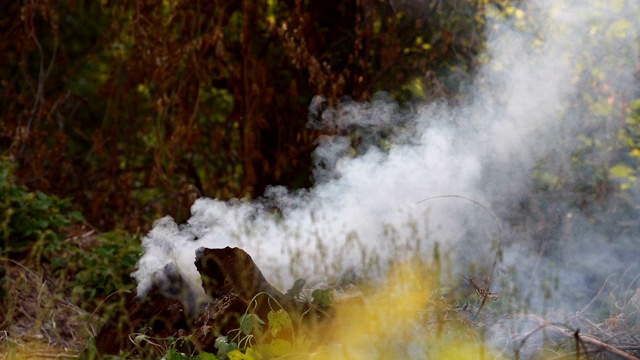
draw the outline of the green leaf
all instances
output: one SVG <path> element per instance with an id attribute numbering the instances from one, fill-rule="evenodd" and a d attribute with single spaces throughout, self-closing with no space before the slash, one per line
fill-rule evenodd
<path id="1" fill-rule="evenodd" d="M 260 326 L 265 324 L 257 315 L 253 314 L 244 314 L 240 319 L 240 328 L 242 332 L 246 335 L 250 335 L 252 334 L 254 327 L 257 331 L 261 332 Z"/>
<path id="2" fill-rule="evenodd" d="M 268 314 L 269 329 L 274 337 L 278 334 L 281 330 L 287 330 L 292 331 L 292 322 L 290 317 L 288 313 L 282 309 L 281 309 L 276 312 L 272 311 L 271 310 Z"/>
<path id="3" fill-rule="evenodd" d="M 203 351 L 199 353 L 199 355 L 195 358 L 198 360 L 218 360 L 218 357 L 211 353 L 210 353 Z"/>
<path id="4" fill-rule="evenodd" d="M 233 342 L 229 342 L 229 340 L 227 336 L 220 336 L 216 338 L 214 345 L 215 348 L 218 349 L 217 355 L 220 356 L 237 349 L 238 347 L 237 343 Z"/>
<path id="5" fill-rule="evenodd" d="M 312 292 L 312 296 L 314 300 L 314 303 L 324 307 L 328 307 L 331 306 L 332 302 L 332 293 L 330 289 L 326 289 L 322 290 L 321 289 L 317 289 Z"/>
<path id="6" fill-rule="evenodd" d="M 84 219 L 84 217 L 80 212 L 76 211 L 72 211 L 68 213 L 68 217 L 79 221 L 83 221 Z"/>
<path id="7" fill-rule="evenodd" d="M 163 359 L 170 360 L 179 360 L 188 359 L 190 358 L 186 355 L 180 352 L 174 348 L 170 348 L 167 352 L 163 358 Z"/>
<path id="8" fill-rule="evenodd" d="M 140 346 L 141 342 L 147 339 L 148 336 L 144 335 L 145 334 L 140 334 L 134 338 L 134 342 L 136 346 Z"/>
<path id="9" fill-rule="evenodd" d="M 240 319 L 240 328 L 242 332 L 246 335 L 250 335 L 253 329 L 253 324 L 251 320 L 251 314 L 244 314 Z"/>

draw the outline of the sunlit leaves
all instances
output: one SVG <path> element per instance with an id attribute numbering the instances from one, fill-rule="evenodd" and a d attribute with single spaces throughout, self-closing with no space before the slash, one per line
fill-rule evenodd
<path id="1" fill-rule="evenodd" d="M 634 174 L 635 172 L 636 171 L 629 166 L 625 164 L 618 164 L 609 169 L 611 176 L 616 178 L 623 179 L 627 178 Z"/>
<path id="2" fill-rule="evenodd" d="M 252 348 L 247 348 L 244 353 L 242 351 L 238 350 L 234 350 L 226 354 L 230 360 L 256 360 L 260 358 L 257 352 Z"/>
<path id="3" fill-rule="evenodd" d="M 629 36 L 630 32 L 632 29 L 632 24 L 628 21 L 624 19 L 621 19 L 611 24 L 608 30 L 608 36 L 620 38 L 624 38 Z"/>
<path id="4" fill-rule="evenodd" d="M 627 190 L 637 182 L 636 170 L 632 168 L 626 164 L 620 163 L 610 168 L 609 171 L 610 176 L 620 181 L 621 190 Z"/>
<path id="5" fill-rule="evenodd" d="M 277 336 L 280 331 L 292 331 L 292 324 L 291 319 L 288 313 L 284 309 L 280 309 L 276 311 L 270 311 L 268 314 L 268 322 L 270 331 L 273 336 Z"/>
<path id="6" fill-rule="evenodd" d="M 282 356 L 290 353 L 292 349 L 291 343 L 289 341 L 282 339 L 275 339 L 270 343 L 271 349 L 272 351 L 275 356 Z"/>

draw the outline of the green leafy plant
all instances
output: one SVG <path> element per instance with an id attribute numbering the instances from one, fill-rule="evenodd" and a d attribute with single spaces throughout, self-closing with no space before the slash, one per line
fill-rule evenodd
<path id="1" fill-rule="evenodd" d="M 268 358 L 286 355 L 290 353 L 294 347 L 304 347 L 305 338 L 301 336 L 296 344 L 296 337 L 294 333 L 293 322 L 290 314 L 268 293 L 258 293 L 252 300 L 246 312 L 239 319 L 239 328 L 229 332 L 235 336 L 230 340 L 229 336 L 221 336 L 216 339 L 215 346 L 218 350 L 217 356 L 221 359 L 247 359 Z M 257 306 L 259 297 L 266 297 L 270 310 L 267 314 L 267 322 L 252 312 Z M 304 284 L 304 280 L 298 278 L 297 285 Z M 266 324 L 267 330 L 263 329 Z"/>
<path id="2" fill-rule="evenodd" d="M 333 301 L 332 290 L 330 289 L 315 289 L 312 293 L 313 303 L 318 305 L 324 308 L 327 308 L 331 306 Z"/>
<path id="3" fill-rule="evenodd" d="M 0 243 L 0 255 L 12 258 L 23 258 L 29 256 L 37 263 L 48 253 L 61 248 L 64 235 L 59 232 L 60 228 L 71 225 L 74 221 L 80 221 L 84 219 L 81 213 L 73 211 L 70 199 L 61 199 L 56 196 L 45 194 L 39 191 L 31 192 L 24 185 L 17 183 L 14 171 L 14 164 L 6 159 L 0 159 L 0 232 L 2 239 Z"/>
<path id="4" fill-rule="evenodd" d="M 32 192 L 25 186 L 17 182 L 14 172 L 14 164 L 6 159 L 0 159 L 0 258 L 19 260 L 39 266 L 44 263 L 49 269 L 51 275 L 56 281 L 60 289 L 71 295 L 72 302 L 87 309 L 93 309 L 108 295 L 119 290 L 132 288 L 133 280 L 129 274 L 133 271 L 140 252 L 139 237 L 122 231 L 113 231 L 94 235 L 92 231 L 76 238 L 70 237 L 61 230 L 84 220 L 83 216 L 79 211 L 74 211 L 70 199 L 63 199 L 37 191 Z"/>
<path id="5" fill-rule="evenodd" d="M 140 241 L 138 235 L 130 235 L 123 231 L 113 231 L 100 234 L 96 236 L 89 248 L 82 249 L 74 244 L 68 244 L 60 251 L 59 256 L 54 263 L 54 272 L 57 278 L 62 279 L 66 290 L 71 292 L 71 301 L 87 309 L 94 309 L 102 299 L 119 290 L 131 290 L 134 286 L 134 281 L 130 274 L 134 269 L 140 253 Z"/>
<path id="6" fill-rule="evenodd" d="M 160 359 L 167 360 L 216 360 L 220 359 L 216 355 L 203 351 L 197 351 L 189 336 L 160 338 L 147 335 L 147 331 L 151 328 L 141 328 L 138 332 L 129 335 L 129 340 L 135 345 L 138 355 L 134 358 L 145 358 L 145 354 L 149 356 L 148 349 L 154 349 L 165 355 Z M 216 348 L 218 345 L 218 341 L 216 341 Z M 127 358 L 130 356 L 120 356 Z M 186 349 L 193 349 L 191 350 L 184 350 Z"/>

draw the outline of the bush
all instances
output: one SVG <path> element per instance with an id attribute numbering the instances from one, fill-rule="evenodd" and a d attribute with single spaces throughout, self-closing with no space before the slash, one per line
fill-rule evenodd
<path id="1" fill-rule="evenodd" d="M 89 310 L 95 309 L 101 301 L 111 294 L 119 290 L 132 290 L 135 286 L 134 280 L 130 275 L 134 270 L 141 251 L 139 235 L 132 236 L 122 231 L 114 231 L 96 235 L 96 242 L 89 251 L 78 247 L 65 247 L 60 261 L 56 264 L 55 272 L 59 278 L 64 278 L 65 290 L 71 290 L 71 301 L 83 308 Z"/>
<path id="2" fill-rule="evenodd" d="M 60 248 L 65 236 L 58 231 L 64 227 L 71 225 L 74 221 L 80 221 L 84 219 L 81 213 L 72 210 L 70 199 L 61 199 L 56 196 L 47 195 L 39 191 L 31 192 L 23 185 L 17 183 L 14 173 L 14 164 L 3 158 L 0 162 L 0 256 L 15 259 L 22 259 L 28 256 L 38 263 L 46 253 Z"/>
<path id="3" fill-rule="evenodd" d="M 70 237 L 63 231 L 85 219 L 81 213 L 73 210 L 70 199 L 63 199 L 37 191 L 32 192 L 25 186 L 17 182 L 14 172 L 14 164 L 5 158 L 0 158 L 0 259 L 4 259 L 0 264 L 0 276 L 4 270 L 7 259 L 23 262 L 30 267 L 46 267 L 50 276 L 56 283 L 59 290 L 71 296 L 72 302 L 86 309 L 94 309 L 105 298 L 117 290 L 134 288 L 133 280 L 129 274 L 133 271 L 140 252 L 139 238 L 120 231 L 115 231 L 94 235 L 92 231 L 79 236 Z M 0 281 L 0 297 L 4 286 Z"/>

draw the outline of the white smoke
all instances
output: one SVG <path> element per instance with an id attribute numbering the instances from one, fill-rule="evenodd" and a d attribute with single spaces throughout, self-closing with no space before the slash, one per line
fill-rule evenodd
<path id="1" fill-rule="evenodd" d="M 159 279 L 167 264 L 174 264 L 197 293 L 201 292 L 199 275 L 194 264 L 196 248 L 237 246 L 248 252 L 269 280 L 282 287 L 290 286 L 295 278 L 303 277 L 309 281 L 319 281 L 351 272 L 364 275 L 378 275 L 388 263 L 404 256 L 421 255 L 428 257 L 436 241 L 461 261 L 453 265 L 463 270 L 470 262 L 491 265 L 497 230 L 490 215 L 472 203 L 449 198 L 420 203 L 422 199 L 449 194 L 464 196 L 484 205 L 505 218 L 501 226 L 505 229 L 505 264 L 541 265 L 527 242 L 534 242 L 525 228 L 510 229 L 506 217 L 511 202 L 530 189 L 533 170 L 539 160 L 552 154 L 569 154 L 576 141 L 576 130 L 583 128 L 580 117 L 566 117 L 566 107 L 581 94 L 578 72 L 588 66 L 599 66 L 598 72 L 622 93 L 635 87 L 633 72 L 637 59 L 638 2 L 577 1 L 571 2 L 541 1 L 527 5 L 524 16 L 489 23 L 490 33 L 486 59 L 472 90 L 458 106 L 451 107 L 438 102 L 421 104 L 415 111 L 403 109 L 382 93 L 366 104 L 348 100 L 324 111 L 324 125 L 339 129 L 357 128 L 363 139 L 355 149 L 349 137 L 336 135 L 320 138 L 315 153 L 314 186 L 308 190 L 290 191 L 281 187 L 271 187 L 259 201 L 225 201 L 203 198 L 195 202 L 188 223 L 178 226 L 169 216 L 158 220 L 143 241 L 144 254 L 134 275 L 138 282 L 138 293 L 143 297 Z M 598 230 L 567 204 L 565 216 L 572 211 L 576 235 L 598 236 Z M 574 249 L 578 262 L 603 263 L 603 256 L 615 256 L 615 251 L 584 252 Z M 567 269 L 558 264 L 563 281 L 577 283 L 587 281 L 576 273 L 589 266 Z M 524 30 L 519 21 L 533 22 L 537 31 Z M 615 44 L 599 41 L 610 36 L 616 40 Z M 568 156 L 558 156 L 559 161 L 569 161 Z"/>

